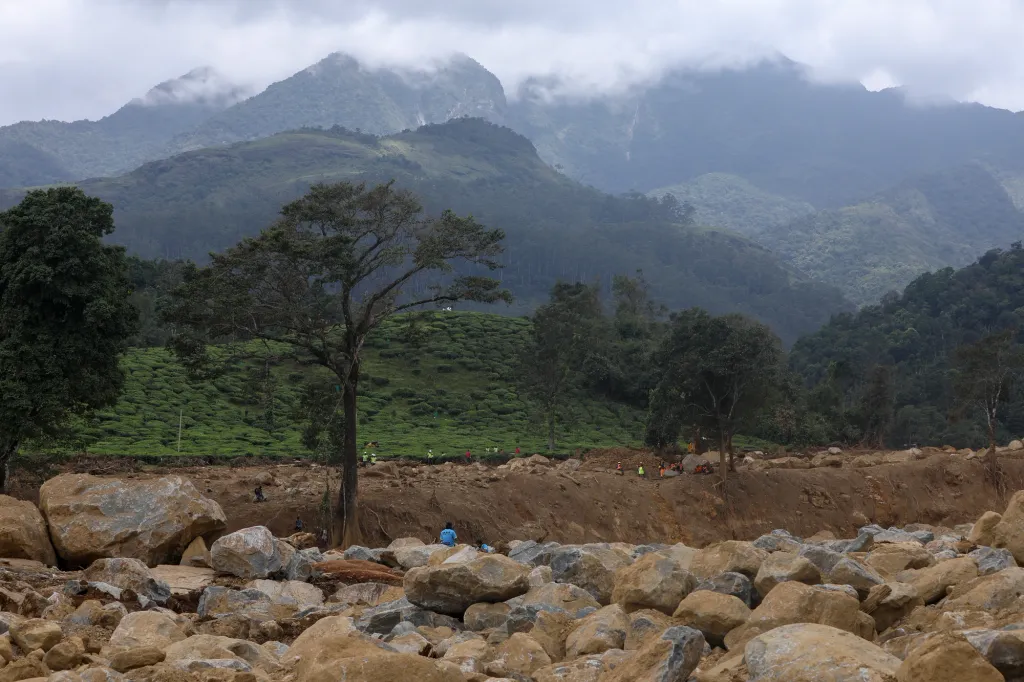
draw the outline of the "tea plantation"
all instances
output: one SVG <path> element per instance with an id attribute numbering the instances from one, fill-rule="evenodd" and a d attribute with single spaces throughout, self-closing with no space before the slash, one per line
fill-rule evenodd
<path id="1" fill-rule="evenodd" d="M 547 440 L 535 406 L 517 393 L 515 378 L 518 354 L 529 333 L 529 320 L 472 312 L 440 312 L 398 317 L 385 325 L 370 340 L 364 355 L 359 407 L 359 441 L 378 441 L 378 455 L 424 455 L 429 447 L 436 455 L 464 453 L 467 449 L 480 456 L 488 448 L 541 452 Z M 288 357 L 286 349 L 270 348 L 264 361 L 237 361 L 213 380 L 191 380 L 167 349 L 134 349 L 125 357 L 126 383 L 120 403 L 77 426 L 73 448 L 93 454 L 119 455 L 260 456 L 312 457 L 301 443 L 300 399 L 311 379 L 320 378 L 326 391 L 337 391 L 328 373 Z M 581 395 L 574 401 L 576 415 L 560 432 L 557 450 L 636 443 L 642 438 L 644 413 L 626 406 Z M 179 451 L 179 413 L 182 419 Z"/>

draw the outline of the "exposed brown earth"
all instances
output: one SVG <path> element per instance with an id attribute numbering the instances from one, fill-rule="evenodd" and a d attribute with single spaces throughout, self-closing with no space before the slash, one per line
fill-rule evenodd
<path id="1" fill-rule="evenodd" d="M 718 540 L 748 538 L 782 527 L 802 536 L 829 529 L 839 537 L 855 536 L 857 528 L 871 522 L 884 526 L 925 523 L 949 527 L 974 520 L 986 510 L 1005 507 L 1009 492 L 1024 488 L 1024 460 L 1017 451 L 1000 454 L 1000 485 L 992 485 L 981 462 L 946 453 L 921 454 L 922 460 L 858 468 L 850 464 L 864 453 L 843 453 L 841 467 L 757 470 L 771 462 L 741 465 L 723 488 L 717 476 L 684 475 L 659 481 L 654 457 L 641 451 L 618 450 L 587 455 L 577 471 L 566 465 L 530 465 L 522 460 L 502 467 L 441 465 L 433 467 L 384 463 L 361 470 L 362 527 L 365 545 L 378 546 L 401 536 L 432 540 L 445 521 L 453 521 L 463 540 L 547 539 L 565 543 L 609 541 L 686 543 L 698 547 Z M 279 535 L 291 534 L 296 516 L 302 516 L 307 530 L 316 530 L 324 488 L 329 485 L 332 503 L 337 476 L 305 463 L 253 466 L 145 467 L 131 461 L 81 460 L 62 468 L 133 480 L 156 477 L 170 471 L 190 478 L 200 491 L 218 501 L 228 517 L 228 530 L 263 524 Z M 40 480 L 23 472 L 16 474 L 13 495 L 36 502 Z M 262 480 L 268 502 L 253 503 L 253 488 Z M 641 460 L 647 465 L 647 479 L 639 479 L 634 467 Z M 624 475 L 614 474 L 615 462 L 623 460 Z"/>

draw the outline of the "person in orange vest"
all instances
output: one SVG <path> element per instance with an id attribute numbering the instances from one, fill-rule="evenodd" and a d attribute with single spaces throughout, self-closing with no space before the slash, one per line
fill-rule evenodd
<path id="1" fill-rule="evenodd" d="M 664 478 L 666 467 L 665 463 L 663 462 L 662 462 L 659 468 L 659 474 L 661 478 Z"/>
<path id="2" fill-rule="evenodd" d="M 623 471 L 622 463 L 620 462 L 618 462 L 616 466 L 616 471 L 621 472 Z"/>

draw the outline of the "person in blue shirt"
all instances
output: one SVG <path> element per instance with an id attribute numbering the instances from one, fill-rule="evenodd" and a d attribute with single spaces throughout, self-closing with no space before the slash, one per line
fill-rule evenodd
<path id="1" fill-rule="evenodd" d="M 451 522 L 447 522 L 444 529 L 440 532 L 440 540 L 442 544 L 453 548 L 457 542 L 457 536 L 454 530 Z"/>

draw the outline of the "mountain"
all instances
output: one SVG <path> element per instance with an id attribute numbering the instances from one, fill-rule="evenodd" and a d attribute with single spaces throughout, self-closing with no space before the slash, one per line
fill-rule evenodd
<path id="1" fill-rule="evenodd" d="M 542 157 L 582 181 L 608 191 L 647 191 L 689 181 L 708 173 L 727 173 L 741 177 L 768 192 L 830 209 L 852 204 L 916 175 L 979 160 L 1019 174 L 1024 168 L 1024 117 L 1007 111 L 971 104 L 918 105 L 907 101 L 905 94 L 896 90 L 872 92 L 859 85 L 814 84 L 797 64 L 781 58 L 748 68 L 705 72 L 677 70 L 651 84 L 620 95 L 586 99 L 551 96 L 563 86 L 555 80 L 526 81 L 510 102 L 506 124 L 534 141 Z"/>
<path id="2" fill-rule="evenodd" d="M 771 249 L 794 267 L 816 279 L 836 285 L 856 304 L 874 303 L 886 292 L 901 289 L 920 273 L 950 265 L 962 266 L 971 262 L 977 254 L 1024 238 L 1024 218 L 1001 183 L 979 164 L 967 165 L 910 179 L 864 202 L 839 209 L 816 212 L 783 225 L 767 226 L 752 234 L 752 238 Z"/>
<path id="3" fill-rule="evenodd" d="M 865 307 L 855 314 L 839 314 L 822 329 L 799 340 L 790 352 L 791 365 L 820 396 L 835 395 L 836 405 L 851 405 L 853 397 L 867 388 L 877 367 L 888 374 L 893 393 L 894 415 L 888 440 L 891 446 L 902 447 L 914 443 L 921 445 L 970 444 L 976 447 L 987 443 L 981 412 L 959 413 L 951 372 L 953 351 L 961 344 L 976 342 L 986 335 L 1004 329 L 1024 327 L 1024 251 L 1019 242 L 1006 251 L 992 250 L 967 267 L 957 270 L 950 267 L 917 277 L 901 294 L 888 295 L 880 304 Z M 1024 395 L 1016 390 L 1002 410 L 999 434 L 1002 443 L 1024 432 Z M 811 402 L 823 408 L 824 399 Z"/>
<path id="4" fill-rule="evenodd" d="M 762 190 L 739 176 L 722 173 L 708 173 L 690 181 L 650 191 L 649 196 L 660 197 L 671 193 L 677 200 L 693 207 L 695 221 L 702 224 L 725 228 L 747 236 L 756 235 L 780 225 L 815 212 L 815 208 L 809 203 L 780 196 Z"/>
<path id="5" fill-rule="evenodd" d="M 378 135 L 384 135 L 464 116 L 480 117 L 500 121 L 506 106 L 504 91 L 498 79 L 474 60 L 460 55 L 431 71 L 402 70 L 367 67 L 349 55 L 335 53 L 316 64 L 282 81 L 269 86 L 265 91 L 218 114 L 175 140 L 173 148 L 180 151 L 261 138 L 281 132 L 303 128 L 330 128 L 336 126 Z"/>
<path id="6" fill-rule="evenodd" d="M 529 141 L 507 129 L 476 119 L 460 119 L 441 125 L 431 125 L 382 138 L 342 130 L 289 132 L 251 142 L 191 152 L 148 164 L 124 176 L 78 183 L 85 191 L 114 203 L 118 228 L 113 238 L 145 257 L 203 259 L 209 251 L 222 250 L 272 222 L 282 204 L 301 195 L 313 182 L 342 180 L 376 182 L 392 179 L 418 193 L 430 213 L 450 208 L 507 231 L 502 279 L 518 299 L 514 312 L 527 312 L 546 298 L 552 285 L 560 279 L 587 281 L 642 269 L 660 299 L 672 308 L 700 305 L 714 312 L 740 311 L 768 322 L 788 342 L 826 322 L 832 313 L 851 307 L 831 286 L 809 283 L 761 247 L 737 235 L 679 222 L 672 201 L 657 201 L 643 196 L 613 197 L 574 182 L 544 164 Z M 0 192 L 0 206 L 17 202 L 21 192 Z"/>
<path id="7" fill-rule="evenodd" d="M 249 91 L 232 83 L 212 69 L 202 68 L 156 86 L 144 96 L 133 100 L 114 113 L 97 121 L 79 121 L 68 123 L 57 121 L 23 122 L 0 128 L 0 187 L 50 183 L 124 172 L 133 169 L 145 161 L 165 155 L 166 146 L 173 137 L 196 126 L 199 122 L 245 97 Z"/>

